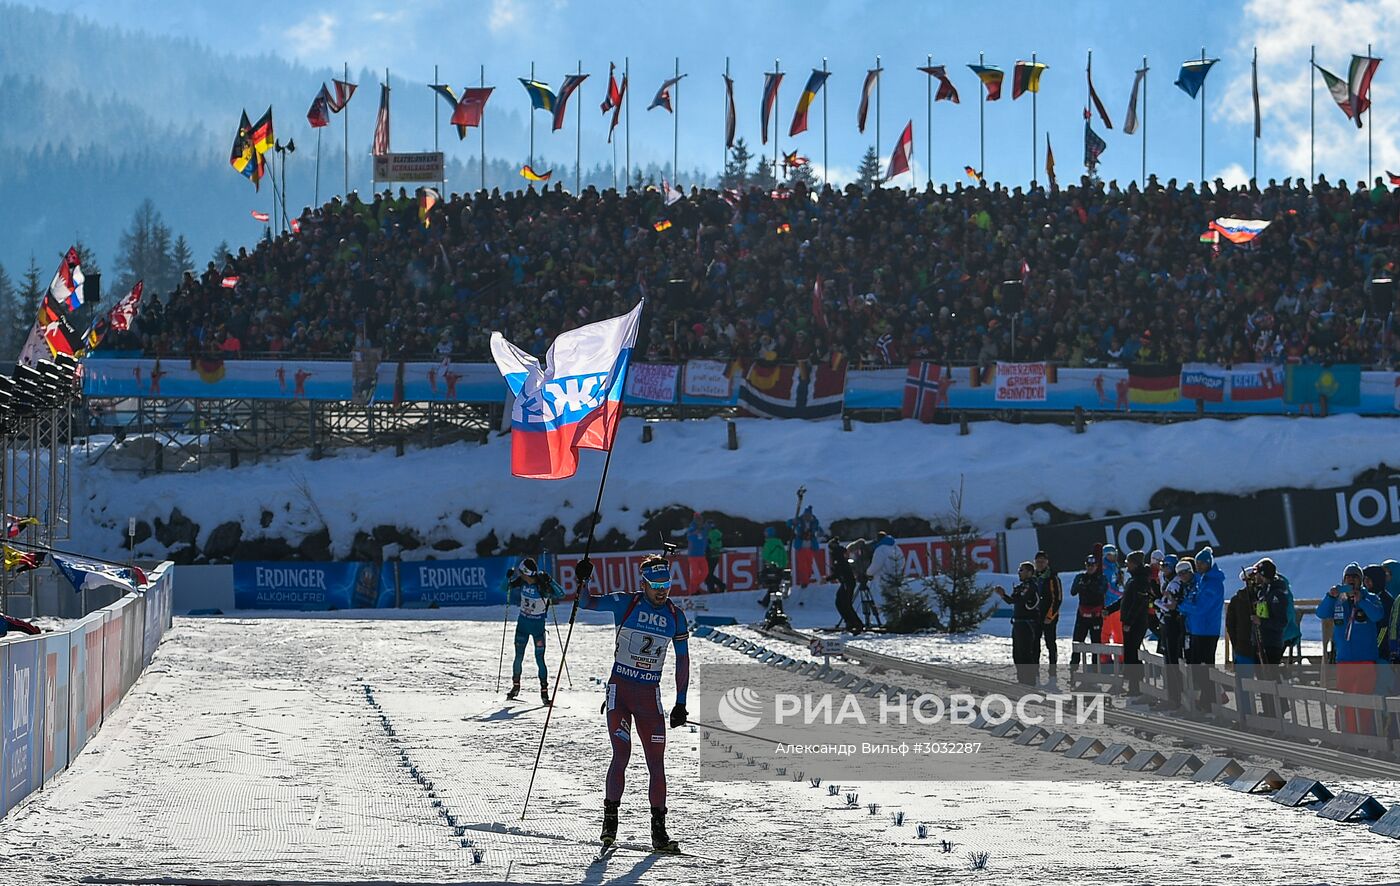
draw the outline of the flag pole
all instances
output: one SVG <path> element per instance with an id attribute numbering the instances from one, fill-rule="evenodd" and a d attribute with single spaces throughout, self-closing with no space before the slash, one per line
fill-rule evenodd
<path id="1" fill-rule="evenodd" d="M 1037 184 L 1036 170 L 1038 149 L 1038 119 L 1037 112 L 1038 80 L 1037 89 L 1032 91 L 1032 115 L 1033 121 L 1031 187 L 1034 188 Z M 1037 53 L 1033 49 L 1031 75 L 1035 75 L 1037 60 Z"/>
<path id="2" fill-rule="evenodd" d="M 625 115 L 625 138 L 624 195 L 626 192 L 626 188 L 630 186 L 630 100 L 631 96 L 630 77 L 630 57 L 624 57 L 624 80 L 628 86 L 627 90 L 623 95 Z"/>
<path id="3" fill-rule="evenodd" d="M 616 439 L 618 426 L 625 415 L 625 407 L 619 410 L 617 423 L 612 427 L 612 437 L 607 449 L 594 509 L 591 515 L 590 529 L 582 562 L 588 562 L 597 525 L 601 517 L 600 508 Z M 564 670 L 567 653 L 581 598 L 587 591 L 586 584 L 577 587 L 561 652 L 560 667 L 556 670 L 554 690 L 550 698 L 557 698 L 561 678 Z M 553 710 L 555 705 L 551 704 L 546 707 L 546 715 L 526 795 L 523 802 L 520 820 L 525 820 L 527 811 Z M 631 363 L 630 359 L 624 369 L 621 390 L 625 391 Z"/>
<path id="4" fill-rule="evenodd" d="M 575 192 L 576 197 L 581 193 L 581 118 L 582 101 L 581 96 L 576 103 L 576 169 Z M 581 58 L 578 62 L 576 73 L 581 75 Z M 576 91 L 581 90 L 581 83 L 575 87 Z"/>
<path id="5" fill-rule="evenodd" d="M 876 112 L 875 141 L 876 159 L 879 160 L 880 154 L 881 118 L 882 77 L 877 75 L 876 86 Z M 881 187 L 882 179 L 877 173 L 873 187 L 877 189 Z M 881 66 L 881 56 L 877 54 L 876 59 L 876 65 L 877 71 Z"/>
<path id="6" fill-rule="evenodd" d="M 534 115 L 533 94 L 531 97 L 531 107 L 528 111 L 530 121 L 529 128 L 529 143 L 528 164 L 533 171 L 534 167 Z M 532 60 L 530 71 L 530 78 L 533 83 L 535 80 L 535 65 Z M 526 186 L 533 190 L 533 182 Z"/>
<path id="7" fill-rule="evenodd" d="M 772 174 L 775 180 L 775 186 L 778 182 L 778 173 L 780 130 L 781 130 L 779 108 L 779 89 L 775 85 L 774 100 L 772 112 L 772 120 L 774 128 L 774 157 Z M 780 73 L 780 60 L 775 58 L 775 74 Z"/>
<path id="8" fill-rule="evenodd" d="M 730 57 L 726 56 L 725 74 L 726 84 L 726 90 L 722 100 L 724 103 L 724 113 L 726 120 L 726 134 L 727 132 L 728 98 L 730 86 Z M 720 187 L 723 188 L 723 181 L 724 171 L 729 161 L 729 149 L 727 139 L 722 149 L 723 160 L 720 170 Z"/>
<path id="9" fill-rule="evenodd" d="M 673 76 L 677 79 L 673 87 L 674 91 L 673 98 L 673 157 L 671 173 L 672 188 L 677 187 L 678 163 L 678 129 L 679 107 L 679 60 L 677 55 L 675 59 Z"/>
<path id="10" fill-rule="evenodd" d="M 483 192 L 486 190 L 486 159 L 485 136 L 484 132 L 485 126 L 485 106 L 483 98 L 482 116 L 479 128 L 481 157 L 480 155 L 480 172 L 481 188 Z M 484 63 L 480 67 L 480 87 L 484 89 Z"/>
<path id="11" fill-rule="evenodd" d="M 1258 180 L 1258 152 L 1259 130 L 1257 124 L 1254 131 L 1253 146 L 1253 169 L 1251 182 L 1253 186 L 1257 188 Z M 1257 71 L 1258 63 L 1258 53 L 1256 44 L 1253 48 L 1252 73 L 1255 103 L 1255 113 L 1258 114 L 1258 75 Z"/>
<path id="12" fill-rule="evenodd" d="M 826 84 L 824 80 L 822 93 L 823 105 L 823 185 L 829 185 L 828 128 L 828 110 L 827 97 L 829 90 L 825 88 Z M 828 73 L 828 58 L 823 56 L 823 70 L 824 74 Z"/>
<path id="13" fill-rule="evenodd" d="M 1372 170 L 1372 113 L 1371 104 L 1369 98 L 1369 85 L 1368 87 L 1367 128 L 1368 159 L 1367 188 L 1371 188 Z M 1372 53 L 1372 44 L 1368 43 L 1367 48 L 1367 63 L 1369 64 Z"/>
<path id="14" fill-rule="evenodd" d="M 1147 175 L 1146 171 L 1148 127 L 1147 108 L 1148 82 L 1147 76 L 1148 66 L 1147 56 L 1143 55 L 1143 68 L 1144 72 L 1142 84 L 1142 143 L 1141 147 L 1142 155 L 1142 171 L 1141 175 L 1144 191 L 1147 186 Z"/>
<path id="15" fill-rule="evenodd" d="M 440 152 L 439 141 L 439 96 L 434 93 L 432 100 L 434 115 L 434 124 L 433 128 L 434 140 L 434 153 Z M 434 69 L 434 85 L 440 85 L 439 72 L 438 66 L 435 62 Z M 439 195 L 445 190 L 445 180 L 440 177 L 440 182 Z M 445 163 L 444 168 L 443 176 L 445 176 Z"/>
<path id="16" fill-rule="evenodd" d="M 1091 121 L 1090 115 L 1093 109 L 1092 82 L 1092 49 L 1088 49 L 1086 57 L 1086 93 L 1085 116 L 1086 124 Z"/>
<path id="17" fill-rule="evenodd" d="M 344 195 L 347 201 L 349 192 L 348 179 L 349 156 L 348 145 L 348 99 L 345 104 L 341 107 L 341 111 L 344 127 Z M 344 82 L 348 83 L 348 62 L 343 62 L 344 67 L 343 72 Z"/>
<path id="18" fill-rule="evenodd" d="M 316 131 L 317 135 L 316 161 L 315 168 L 315 178 L 313 204 L 319 208 L 319 177 L 321 153 L 321 129 L 324 127 L 317 127 Z"/>
<path id="19" fill-rule="evenodd" d="M 932 98 L 932 75 L 926 75 L 926 172 L 927 186 L 930 190 L 933 184 L 932 175 L 931 156 L 932 134 L 931 120 Z M 932 67 L 932 55 L 927 53 L 927 67 Z M 878 141 L 877 137 L 877 156 L 878 154 Z M 879 59 L 877 55 L 877 68 Z"/>
<path id="20" fill-rule="evenodd" d="M 1309 189 L 1311 189 L 1315 180 L 1315 85 L 1316 77 L 1315 44 L 1311 45 L 1310 60 L 1310 148 Z"/>
<path id="21" fill-rule="evenodd" d="M 985 103 L 986 93 L 985 84 L 979 82 L 979 175 L 985 177 Z M 985 66 L 984 52 L 979 51 L 979 68 Z"/>
<path id="22" fill-rule="evenodd" d="M 1205 77 L 1203 77 L 1201 83 L 1200 106 L 1200 187 L 1204 189 L 1205 181 L 1204 165 L 1205 161 L 1205 144 L 1204 135 L 1206 90 Z M 1201 49 L 1201 60 L 1204 66 L 1205 58 L 1205 47 Z"/>

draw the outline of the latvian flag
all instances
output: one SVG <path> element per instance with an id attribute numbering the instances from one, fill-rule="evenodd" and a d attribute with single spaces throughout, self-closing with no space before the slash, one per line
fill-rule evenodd
<path id="1" fill-rule="evenodd" d="M 1150 403 L 1155 404 L 1172 403 L 1179 399 L 1179 388 L 1181 380 L 1181 363 L 1162 363 L 1156 364 L 1130 363 L 1128 369 L 1129 386 L 1128 397 L 1130 403 Z"/>
<path id="2" fill-rule="evenodd" d="M 905 383 L 902 408 L 902 417 L 906 419 L 916 419 L 923 423 L 932 423 L 942 394 L 945 381 L 944 369 L 940 365 L 927 361 L 910 361 Z"/>

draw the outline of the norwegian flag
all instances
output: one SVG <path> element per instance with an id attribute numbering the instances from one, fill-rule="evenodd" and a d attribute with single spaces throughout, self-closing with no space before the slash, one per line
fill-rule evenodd
<path id="1" fill-rule="evenodd" d="M 911 361 L 907 371 L 902 408 L 902 417 L 906 419 L 914 418 L 923 423 L 932 423 L 944 386 L 943 366 L 927 361 Z"/>
<path id="2" fill-rule="evenodd" d="M 227 276 L 221 279 L 221 288 L 232 289 L 238 285 L 240 279 L 238 276 Z"/>
<path id="3" fill-rule="evenodd" d="M 293 218 L 289 222 L 292 233 L 300 233 L 301 229 L 301 223 L 299 219 Z"/>
<path id="4" fill-rule="evenodd" d="M 884 333 L 876 340 L 875 345 L 876 350 L 881 354 L 884 364 L 888 366 L 892 363 L 891 349 L 894 342 L 893 336 L 889 333 Z"/>

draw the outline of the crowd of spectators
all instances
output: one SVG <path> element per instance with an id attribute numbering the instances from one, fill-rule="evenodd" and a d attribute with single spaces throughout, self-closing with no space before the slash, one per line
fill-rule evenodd
<path id="1" fill-rule="evenodd" d="M 401 188 L 361 202 L 354 194 L 301 214 L 299 231 L 264 241 L 199 274 L 187 273 L 178 289 L 146 307 L 133 331 L 105 345 L 160 355 L 347 357 L 357 343 L 380 348 L 386 358 L 487 360 L 492 329 L 539 354 L 560 331 L 627 310 L 644 294 L 649 302 L 640 349 L 651 360 L 762 358 L 786 361 L 842 355 L 855 365 L 900 364 L 914 358 L 960 363 L 1047 359 L 1072 367 L 1130 362 L 1347 362 L 1390 367 L 1400 363 L 1400 337 L 1391 328 L 1392 287 L 1372 286 L 1372 277 L 1389 277 L 1400 249 L 1400 194 L 1388 188 L 1270 181 L 1264 189 L 1152 181 L 1145 190 L 1094 181 L 1052 190 L 983 184 L 914 190 L 694 190 L 671 206 L 657 189 L 568 194 L 561 189 L 449 196 L 421 224 L 414 194 Z M 1269 220 L 1272 225 L 1249 246 L 1201 242 L 1209 221 L 1221 216 Z"/>

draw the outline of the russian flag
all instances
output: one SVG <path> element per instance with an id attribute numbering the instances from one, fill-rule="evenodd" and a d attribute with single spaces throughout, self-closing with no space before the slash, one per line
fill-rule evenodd
<path id="1" fill-rule="evenodd" d="M 562 333 L 552 344 L 546 356 L 547 365 L 543 368 L 536 358 L 507 341 L 500 332 L 492 332 L 490 343 L 494 360 L 515 397 L 512 409 L 512 475 L 536 479 L 564 479 L 576 474 L 579 448 L 610 450 L 623 407 L 622 401 L 627 369 L 636 340 L 644 299 L 626 315 L 611 318 Z"/>
<path id="2" fill-rule="evenodd" d="M 1232 243 L 1239 245 L 1252 241 L 1268 227 L 1270 222 L 1265 220 L 1241 219 L 1222 217 L 1210 222 L 1209 229 L 1217 232 Z"/>

